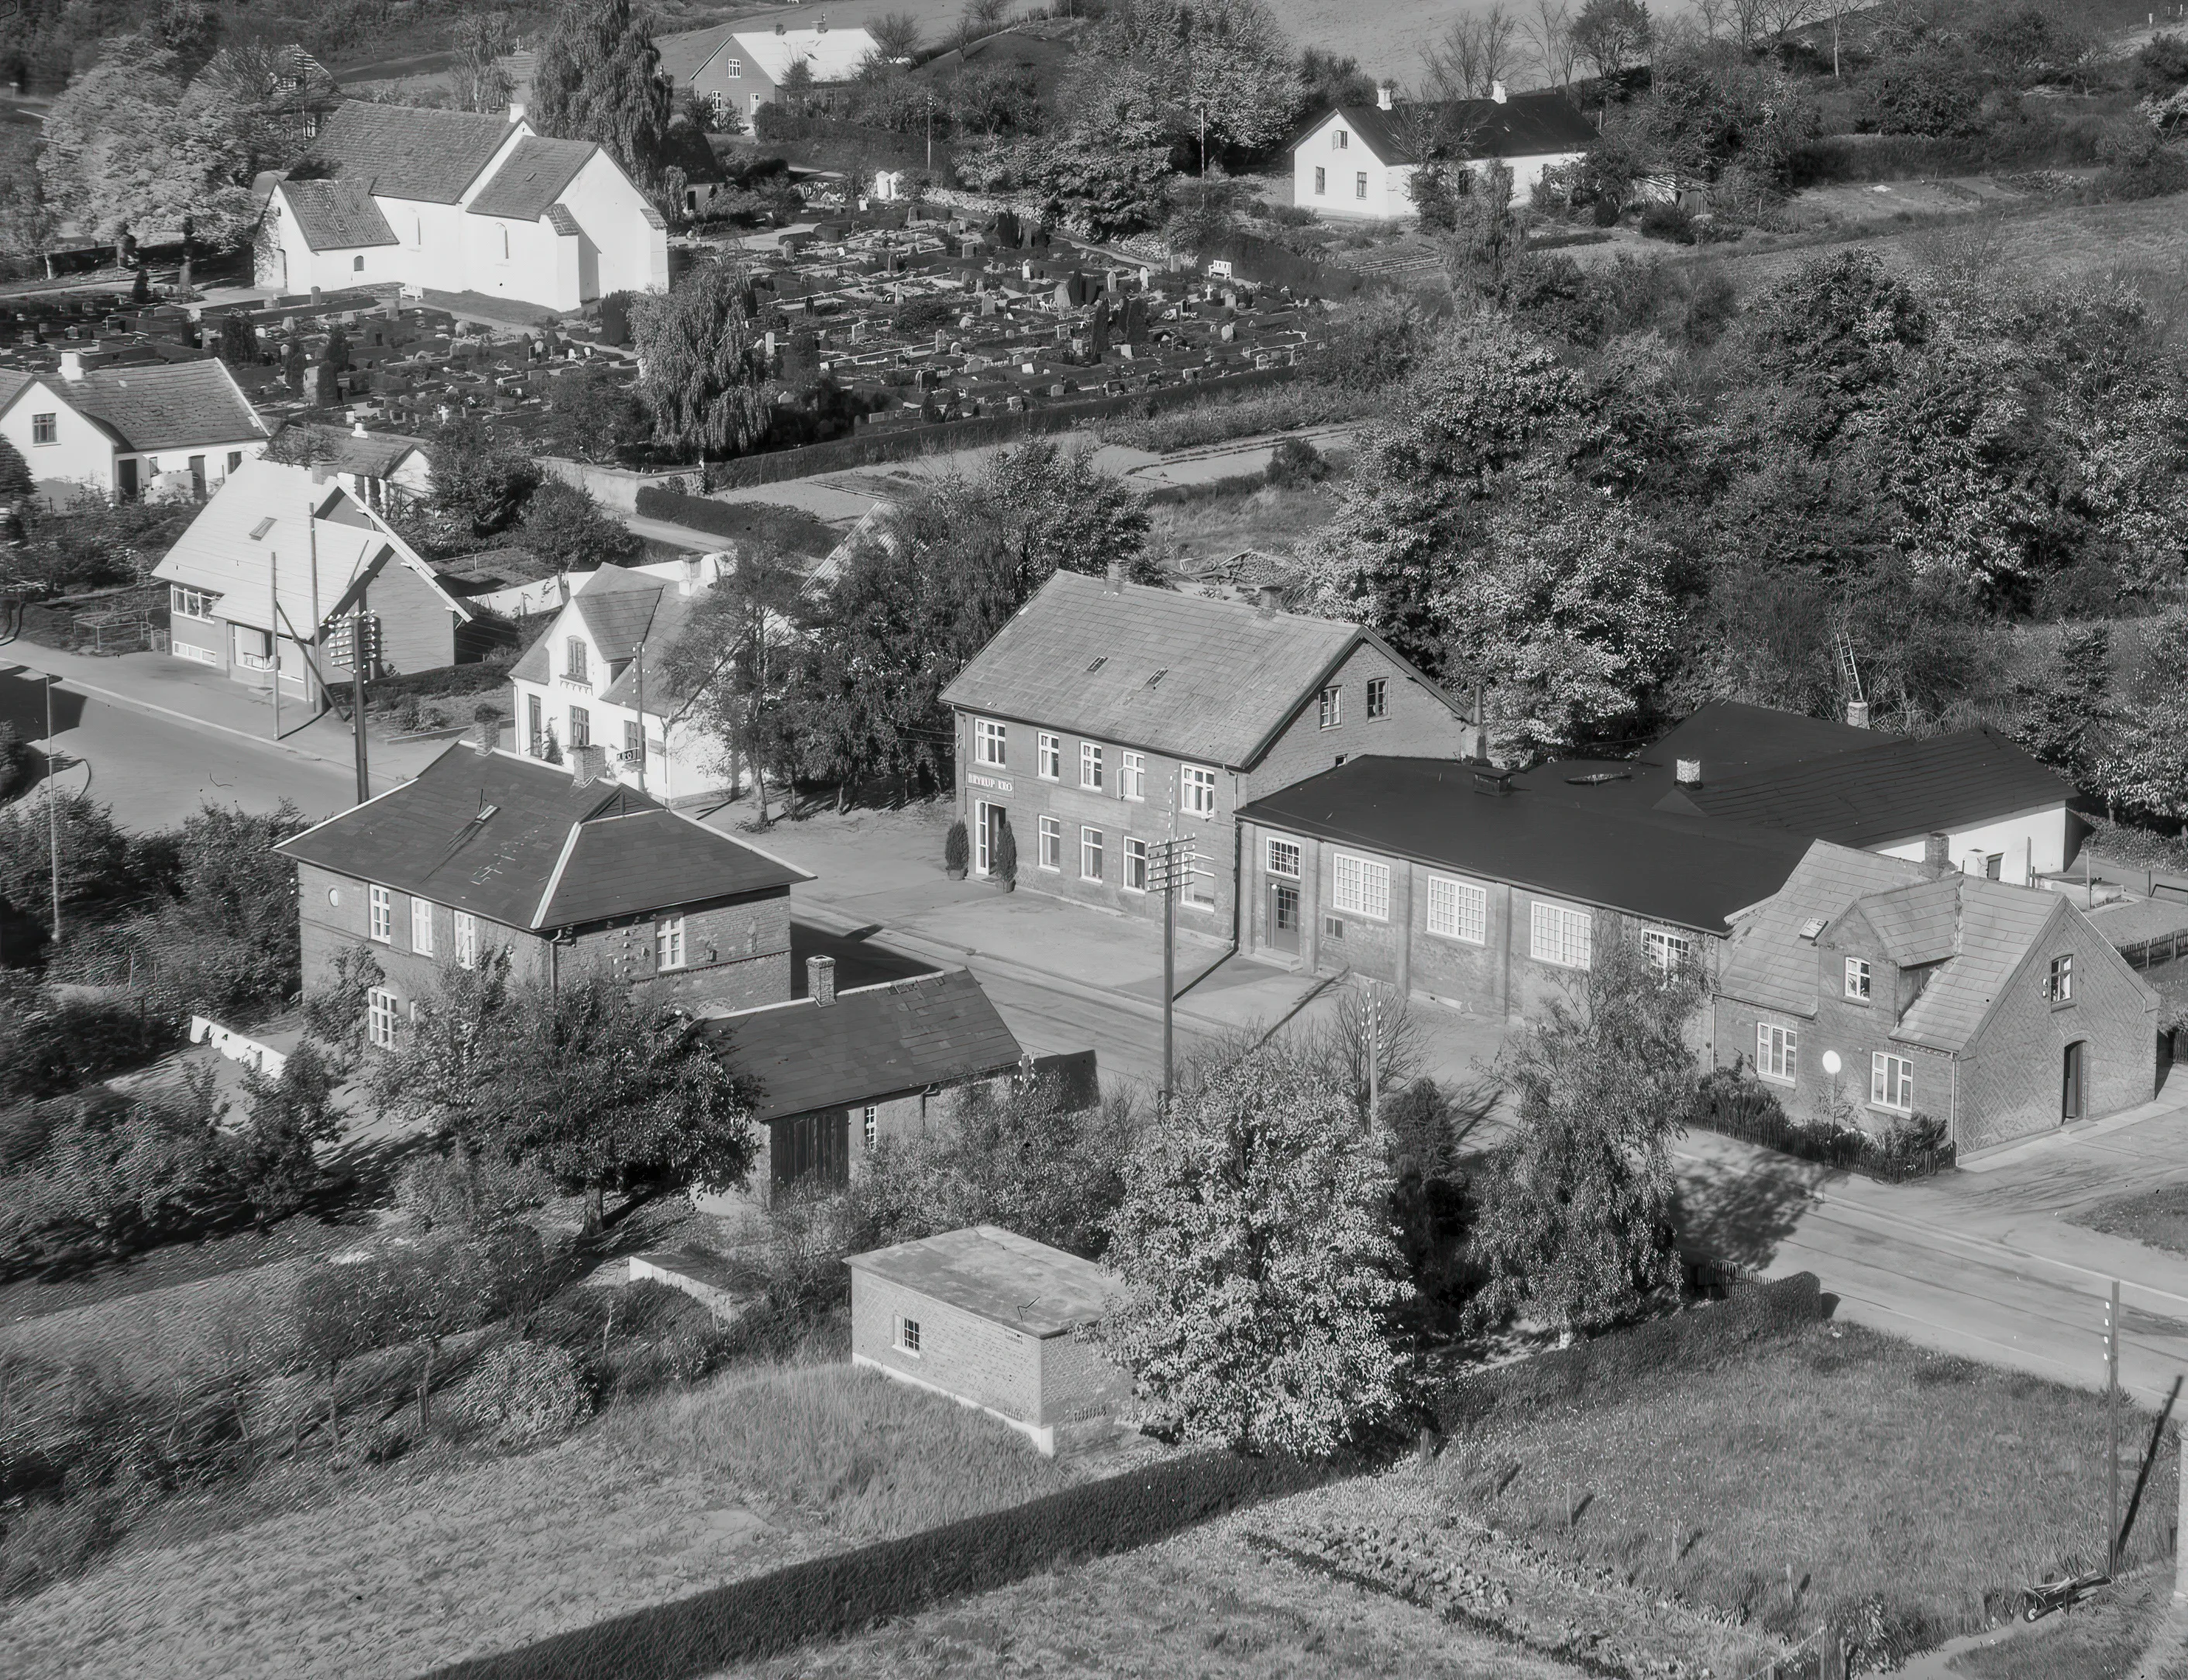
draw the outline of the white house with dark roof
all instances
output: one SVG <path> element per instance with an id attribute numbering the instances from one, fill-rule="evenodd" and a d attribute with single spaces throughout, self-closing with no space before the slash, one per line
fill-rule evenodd
<path id="1" fill-rule="evenodd" d="M 696 555 L 678 565 L 673 579 L 612 565 L 570 575 L 554 587 L 568 589 L 567 597 L 550 629 L 535 640 L 511 671 L 516 751 L 536 759 L 591 745 L 607 753 L 607 775 L 670 801 L 718 792 L 728 782 L 716 741 L 690 714 L 693 696 L 667 680 L 669 657 L 710 575 Z"/>
<path id="2" fill-rule="evenodd" d="M 955 710 L 957 798 L 972 836 L 973 868 L 984 877 L 997 871 L 1006 830 L 1016 845 L 1018 886 L 1139 914 L 1160 915 L 1160 896 L 1148 893 L 1151 846 L 1164 838 L 1191 837 L 1200 864 L 1181 897 L 1181 927 L 1226 939 L 1237 933 L 1238 809 L 1253 798 L 1363 754 L 1454 760 L 1478 750 L 1478 733 L 1460 702 L 1362 625 L 1280 612 L 1271 591 L 1256 602 L 1227 600 L 1125 583 L 1116 571 L 1107 578 L 1057 572 L 946 687 L 941 698 Z"/>
<path id="3" fill-rule="evenodd" d="M 2067 895 L 1993 880 L 1954 869 L 1941 844 L 1925 863 L 1817 841 L 1777 892 L 1736 919 L 1715 978 L 1714 1061 L 1750 1069 L 1793 1115 L 1881 1131 L 1923 1114 L 1941 1124 L 1962 1156 L 2072 1122 L 2103 1117 L 2151 1100 L 2157 1090 L 2160 998 Z"/>
<path id="4" fill-rule="evenodd" d="M 429 497 L 434 487 L 429 443 L 426 438 L 400 433 L 369 431 L 361 423 L 347 431 L 336 426 L 303 423 L 284 427 L 280 437 L 307 444 L 315 464 L 323 464 L 346 490 L 375 512 L 386 512 Z"/>
<path id="5" fill-rule="evenodd" d="M 1524 202 L 1546 168 L 1574 161 L 1599 137 L 1584 114 L 1560 91 L 1507 94 L 1500 82 L 1492 98 L 1431 104 L 1395 102 L 1385 87 L 1377 106 L 1342 106 L 1312 120 L 1292 143 L 1294 205 L 1334 217 L 1395 219 L 1413 216 L 1411 179 L 1432 148 L 1478 174 L 1492 161 L 1503 162 L 1512 172 L 1514 201 Z"/>
<path id="6" fill-rule="evenodd" d="M 592 142 L 539 137 L 516 105 L 505 116 L 347 101 L 329 115 L 311 149 L 312 176 L 276 183 L 257 244 L 257 283 L 289 292 L 393 283 L 412 290 L 471 291 L 567 312 L 613 290 L 665 290 L 668 280 L 665 221 L 610 153 Z"/>
<path id="7" fill-rule="evenodd" d="M 138 365 L 102 366 L 81 352 L 64 352 L 57 371 L 32 373 L 0 369 L 0 431 L 24 456 L 42 500 L 58 507 L 86 493 L 110 500 L 133 500 L 142 496 L 204 499 L 240 465 L 262 454 L 271 433 L 225 366 L 217 359 Z"/>

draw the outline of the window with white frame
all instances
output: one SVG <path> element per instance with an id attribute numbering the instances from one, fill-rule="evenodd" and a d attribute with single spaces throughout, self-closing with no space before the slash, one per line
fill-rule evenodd
<path id="1" fill-rule="evenodd" d="M 1148 857 L 1147 843 L 1143 839 L 1127 837 L 1125 842 L 1125 870 L 1123 884 L 1127 891 L 1145 892 L 1148 887 Z"/>
<path id="2" fill-rule="evenodd" d="M 213 621 L 213 606 L 220 597 L 215 593 L 178 586 L 171 586 L 171 612 L 173 615 L 206 622 Z"/>
<path id="3" fill-rule="evenodd" d="M 387 888 L 375 885 L 369 888 L 369 937 L 375 942 L 392 943 L 392 894 Z"/>
<path id="4" fill-rule="evenodd" d="M 587 644 L 581 637 L 567 638 L 565 675 L 567 679 L 578 682 L 589 681 L 589 651 Z"/>
<path id="5" fill-rule="evenodd" d="M 1081 879 L 1097 882 L 1103 878 L 1104 834 L 1100 828 L 1082 826 L 1080 832 L 1080 860 Z"/>
<path id="6" fill-rule="evenodd" d="M 1103 750 L 1101 746 L 1090 742 L 1082 742 L 1080 753 L 1080 786 L 1087 790 L 1100 791 L 1103 788 Z"/>
<path id="7" fill-rule="evenodd" d="M 57 421 L 57 412 L 38 414 L 32 415 L 32 441 L 35 445 L 49 445 L 58 443 Z"/>
<path id="8" fill-rule="evenodd" d="M 1693 954 L 1693 943 L 1689 938 L 1674 933 L 1667 930 L 1649 929 L 1644 934 L 1644 950 L 1659 972 L 1667 977 L 1678 973 Z"/>
<path id="9" fill-rule="evenodd" d="M 367 1036 L 370 1043 L 384 1050 L 396 1047 L 399 1009 L 399 1001 L 392 991 L 375 988 L 368 992 Z"/>
<path id="10" fill-rule="evenodd" d="M 1387 865 L 1341 852 L 1334 854 L 1332 906 L 1337 911 L 1388 921 L 1390 899 L 1390 871 Z"/>
<path id="11" fill-rule="evenodd" d="M 975 722 L 975 762 L 982 765 L 996 768 L 1007 768 L 1006 726 L 999 722 L 980 719 Z"/>
<path id="12" fill-rule="evenodd" d="M 1340 127 L 1333 132 L 1333 147 L 1336 149 L 1349 149 L 1349 131 Z"/>
<path id="13" fill-rule="evenodd" d="M 861 1131 L 865 1148 L 870 1152 L 876 1147 L 878 1139 L 879 1105 L 869 1104 L 863 1106 L 861 1112 Z"/>
<path id="14" fill-rule="evenodd" d="M 1370 720 L 1380 719 L 1387 715 L 1389 678 L 1373 678 L 1366 683 L 1366 717 Z"/>
<path id="15" fill-rule="evenodd" d="M 570 744 L 572 748 L 589 747 L 591 743 L 591 736 L 589 709 L 584 707 L 572 705 L 568 708 L 567 721 Z"/>
<path id="16" fill-rule="evenodd" d="M 1912 1113 L 1914 1102 L 1913 1063 L 1910 1059 L 1879 1051 L 1872 1055 L 1871 1105 L 1900 1113 Z"/>
<path id="17" fill-rule="evenodd" d="M 1342 719 L 1342 691 L 1340 686 L 1332 685 L 1322 689 L 1319 696 L 1318 727 L 1323 730 L 1341 726 Z"/>
<path id="18" fill-rule="evenodd" d="M 1301 866 L 1300 843 L 1294 840 L 1272 837 L 1267 838 L 1266 867 L 1267 874 L 1295 880 L 1299 878 Z"/>
<path id="19" fill-rule="evenodd" d="M 1363 200 L 1368 198 L 1368 176 L 1364 171 L 1356 174 L 1356 198 Z"/>
<path id="20" fill-rule="evenodd" d="M 1120 793 L 1125 799 L 1131 801 L 1144 801 L 1146 795 L 1146 760 L 1143 753 L 1127 750 L 1121 753 L 1121 779 Z"/>
<path id="21" fill-rule="evenodd" d="M 1062 759 L 1060 737 L 1050 732 L 1040 732 L 1037 736 L 1037 774 L 1041 780 L 1060 781 Z"/>
<path id="22" fill-rule="evenodd" d="M 433 906 L 431 901 L 414 896 L 411 900 L 411 939 L 413 950 L 420 955 L 431 956 L 435 953 Z"/>
<path id="23" fill-rule="evenodd" d="M 476 919 L 471 914 L 458 910 L 452 913 L 452 939 L 454 959 L 460 967 L 468 969 L 477 967 L 478 950 Z"/>
<path id="24" fill-rule="evenodd" d="M 916 1356 L 921 1353 L 921 1326 L 919 1321 L 898 1316 L 894 1320 L 894 1345 L 899 1351 Z"/>
<path id="25" fill-rule="evenodd" d="M 2073 959 L 2072 955 L 2062 955 L 2050 959 L 2046 984 L 2046 995 L 2049 1001 L 2055 1005 L 2072 1002 L 2073 995 Z"/>
<path id="26" fill-rule="evenodd" d="M 1327 189 L 1327 172 L 1325 167 L 1317 166 L 1314 170 L 1314 182 L 1313 191 L 1317 196 L 1326 195 Z"/>
<path id="27" fill-rule="evenodd" d="M 1480 886 L 1433 873 L 1427 877 L 1426 930 L 1429 933 L 1475 944 L 1486 944 L 1486 891 Z"/>
<path id="28" fill-rule="evenodd" d="M 1216 774 L 1212 769 L 1189 764 L 1180 767 L 1180 808 L 1187 815 L 1212 818 L 1215 814 Z"/>
<path id="29" fill-rule="evenodd" d="M 1043 815 L 1039 820 L 1039 845 L 1038 866 L 1043 870 L 1053 871 L 1060 871 L 1063 826 L 1058 819 Z"/>
<path id="30" fill-rule="evenodd" d="M 742 63 L 741 59 L 733 58 L 725 61 L 725 72 L 726 77 L 731 79 L 741 79 L 742 72 Z"/>
<path id="31" fill-rule="evenodd" d="M 1531 905 L 1530 954 L 1534 960 L 1570 968 L 1587 970 L 1592 964 L 1593 916 L 1587 910 L 1537 901 Z"/>
<path id="32" fill-rule="evenodd" d="M 686 965 L 685 919 L 682 915 L 658 917 L 654 923 L 657 968 L 663 970 L 681 969 Z"/>
<path id="33" fill-rule="evenodd" d="M 1847 1000 L 1865 1002 L 1871 999 L 1873 979 L 1871 964 L 1866 960 L 1850 957 L 1844 960 L 1844 995 Z"/>
<path id="34" fill-rule="evenodd" d="M 1758 1073 L 1765 1080 L 1785 1084 L 1795 1083 L 1796 1076 L 1798 1040 L 1797 1030 L 1768 1023 L 1758 1024 L 1756 1062 Z"/>

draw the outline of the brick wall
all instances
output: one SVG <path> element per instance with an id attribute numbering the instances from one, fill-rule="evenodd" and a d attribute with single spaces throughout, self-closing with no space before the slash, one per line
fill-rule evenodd
<path id="1" fill-rule="evenodd" d="M 1040 1422 L 1040 1339 L 1001 1325 L 866 1271 L 853 1271 L 853 1353 L 1012 1418 L 1031 1423 Z M 919 1323 L 921 1350 L 916 1356 L 894 1346 L 894 1321 L 900 1316 Z"/>
<path id="2" fill-rule="evenodd" d="M 2156 1094 L 2158 1057 L 2157 1002 L 2146 997 L 2129 967 L 2084 918 L 2072 914 L 2054 923 L 2051 938 L 2032 950 L 2028 961 L 2001 993 L 1997 1007 L 1961 1068 L 1960 1148 L 1968 1153 L 2061 1125 L 2065 1051 L 2070 1043 L 2084 1045 L 2084 1119 L 2095 1119 L 2149 1102 Z M 2044 994 L 2050 958 L 2072 955 L 2076 994 L 2070 1003 L 2055 1007 Z"/>
<path id="3" fill-rule="evenodd" d="M 1382 650 L 1365 643 L 1355 650 L 1330 681 L 1339 691 L 1339 724 L 1322 729 L 1318 691 L 1304 696 L 1300 708 L 1269 751 L 1249 772 L 1215 765 L 1216 815 L 1204 819 L 1179 811 L 1180 758 L 1145 752 L 1145 799 L 1125 798 L 1124 745 L 1003 719 L 1007 764 L 1000 770 L 973 762 L 973 713 L 958 713 L 956 753 L 960 813 L 973 830 L 979 801 L 1007 809 L 1018 849 L 1018 888 L 1159 919 L 1162 899 L 1125 887 L 1127 841 L 1192 836 L 1201 855 L 1203 895 L 1181 899 L 1178 920 L 1181 933 L 1228 940 L 1235 924 L 1238 843 L 1234 815 L 1241 804 L 1332 767 L 1339 756 L 1463 757 L 1472 745 L 1473 730 Z M 1102 879 L 1088 881 L 1082 873 L 1082 830 L 1090 826 L 1102 835 Z M 1041 865 L 1040 820 L 1045 816 L 1061 825 L 1061 853 L 1054 870 Z M 1082 786 L 1081 747 L 1090 742 L 1102 748 L 1102 787 Z M 1054 781 L 1040 775 L 1040 738 L 1044 732 L 1057 735 L 1062 772 Z M 1368 684 L 1385 682 L 1386 715 L 1371 721 L 1367 715 Z"/>
<path id="4" fill-rule="evenodd" d="M 1034 1421 L 1050 1425 L 1090 1420 L 1113 1421 L 1133 1396 L 1131 1377 L 1105 1357 L 1082 1329 L 1074 1331 L 1046 1339 L 1040 1343 L 1040 1415 Z"/>

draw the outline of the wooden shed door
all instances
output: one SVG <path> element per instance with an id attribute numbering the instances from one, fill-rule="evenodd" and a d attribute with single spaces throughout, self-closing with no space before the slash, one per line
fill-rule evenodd
<path id="1" fill-rule="evenodd" d="M 2086 1041 L 2077 1041 L 2066 1046 L 2063 1057 L 2062 1080 L 2061 1121 L 2067 1122 L 2082 1119 L 2085 1111 Z"/>
<path id="2" fill-rule="evenodd" d="M 771 1179 L 776 1185 L 787 1185 L 809 1175 L 831 1184 L 848 1182 L 849 1145 L 849 1111 L 839 1110 L 771 1123 Z"/>

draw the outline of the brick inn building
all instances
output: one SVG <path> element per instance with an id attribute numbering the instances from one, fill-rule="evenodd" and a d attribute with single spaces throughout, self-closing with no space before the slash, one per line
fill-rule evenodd
<path id="1" fill-rule="evenodd" d="M 1106 579 L 1058 572 L 944 691 L 955 717 L 957 794 L 978 875 L 992 876 L 1006 828 L 1016 843 L 1018 886 L 1136 914 L 1160 915 L 1161 899 L 1148 892 L 1151 843 L 1189 836 L 1199 857 L 1197 873 L 1181 899 L 1180 928 L 1227 940 L 1237 931 L 1240 809 L 1258 797 L 1364 754 L 1450 760 L 1477 750 L 1478 733 L 1460 703 L 1362 626 L 1278 611 L 1271 591 L 1249 603 L 1127 583 L 1115 567 Z"/>

